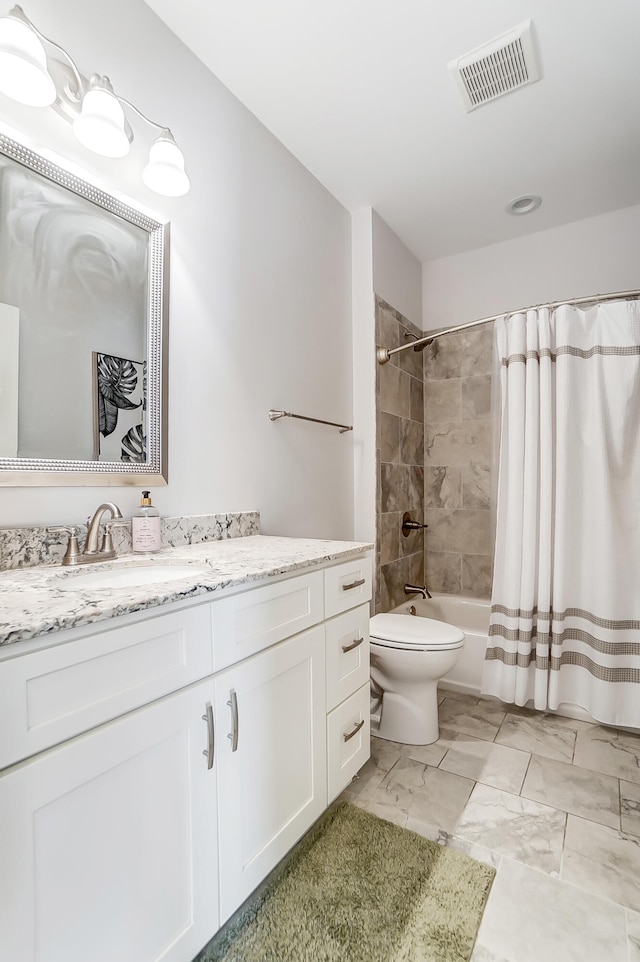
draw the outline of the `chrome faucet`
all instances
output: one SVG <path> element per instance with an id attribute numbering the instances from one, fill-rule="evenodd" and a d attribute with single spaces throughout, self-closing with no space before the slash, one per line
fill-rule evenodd
<path id="1" fill-rule="evenodd" d="M 78 545 L 78 526 L 50 526 L 49 531 L 66 531 L 69 535 L 69 541 L 62 562 L 63 566 L 72 566 L 108 560 L 115 558 L 116 554 L 113 544 L 111 529 L 113 523 L 118 523 L 118 519 L 124 519 L 118 506 L 111 502 L 105 502 L 98 507 L 89 522 L 86 540 L 82 552 Z M 107 511 L 111 513 L 111 521 L 104 522 L 104 532 L 101 544 L 98 548 L 100 529 L 103 517 Z"/>
<path id="2" fill-rule="evenodd" d="M 405 594 L 411 594 L 416 593 L 422 595 L 423 599 L 432 598 L 430 590 L 426 585 L 422 586 L 417 586 L 410 584 L 405 584 L 404 588 Z"/>
<path id="3" fill-rule="evenodd" d="M 81 563 L 96 560 L 105 560 L 116 556 L 111 536 L 110 524 L 105 524 L 105 530 L 101 547 L 98 550 L 98 542 L 101 522 L 104 515 L 108 510 L 111 514 L 113 520 L 123 518 L 122 514 L 118 506 L 111 502 L 105 502 L 98 507 L 89 523 L 86 541 L 81 557 Z"/>

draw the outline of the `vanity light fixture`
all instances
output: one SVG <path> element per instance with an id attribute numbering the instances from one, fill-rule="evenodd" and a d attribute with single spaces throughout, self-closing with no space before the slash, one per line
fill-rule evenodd
<path id="1" fill-rule="evenodd" d="M 119 158 L 127 154 L 135 135 L 126 114 L 133 114 L 159 133 L 149 152 L 149 160 L 142 173 L 142 180 L 149 189 L 165 196 L 179 197 L 189 192 L 190 184 L 184 165 L 184 157 L 168 128 L 151 120 L 130 102 L 115 93 L 108 77 L 95 74 L 87 81 L 80 73 L 75 63 L 66 50 L 40 33 L 19 6 L 14 6 L 8 14 L 0 19 L 0 91 L 12 99 L 29 106 L 42 107 L 50 106 L 72 125 L 77 139 L 90 150 L 106 157 Z"/>

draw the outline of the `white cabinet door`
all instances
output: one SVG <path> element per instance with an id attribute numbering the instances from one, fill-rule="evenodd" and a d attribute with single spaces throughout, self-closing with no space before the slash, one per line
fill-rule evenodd
<path id="1" fill-rule="evenodd" d="M 170 696 L 40 755 L 0 776 L 0 915 L 0 958 L 35 962 L 189 962 L 218 928 L 215 769 L 208 770 L 208 724 L 203 718 L 214 687 L 209 680 Z"/>
<path id="2" fill-rule="evenodd" d="M 322 813 L 327 803 L 326 773 L 324 627 L 319 626 L 281 643 L 215 676 L 216 727 L 219 794 L 220 919 L 223 923 Z"/>

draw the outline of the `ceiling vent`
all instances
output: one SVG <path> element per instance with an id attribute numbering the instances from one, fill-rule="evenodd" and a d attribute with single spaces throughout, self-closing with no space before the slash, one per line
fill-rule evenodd
<path id="1" fill-rule="evenodd" d="M 471 111 L 482 105 L 530 84 L 540 79 L 541 73 L 535 50 L 532 34 L 532 21 L 528 20 L 489 42 L 448 64 L 449 68 L 460 91 L 467 111 Z"/>

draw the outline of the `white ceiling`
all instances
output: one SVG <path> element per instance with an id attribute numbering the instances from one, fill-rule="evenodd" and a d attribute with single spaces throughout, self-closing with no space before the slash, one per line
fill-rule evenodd
<path id="1" fill-rule="evenodd" d="M 640 203 L 640 4 L 633 0 L 268 0 L 145 0 L 149 5 L 212 71 L 349 210 L 371 205 L 422 262 Z M 467 114 L 446 64 L 527 19 L 532 18 L 543 74 L 542 80 Z M 542 195 L 542 208 L 528 216 L 512 217 L 504 209 L 509 199 L 528 192 Z"/>

